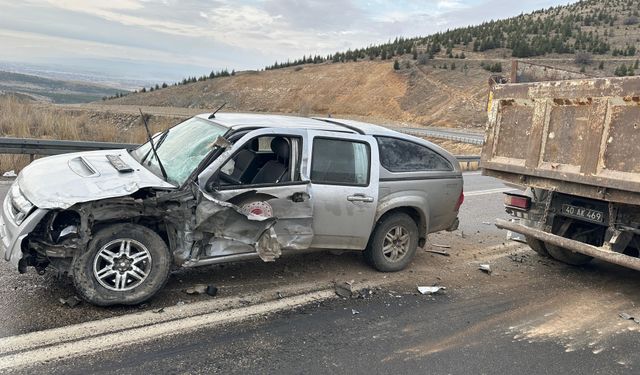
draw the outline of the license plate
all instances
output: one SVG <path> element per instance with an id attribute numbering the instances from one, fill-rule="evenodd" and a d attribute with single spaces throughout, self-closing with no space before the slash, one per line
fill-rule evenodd
<path id="1" fill-rule="evenodd" d="M 561 212 L 565 215 L 590 221 L 602 223 L 604 220 L 604 216 L 603 212 L 576 206 L 564 204 L 562 206 Z"/>

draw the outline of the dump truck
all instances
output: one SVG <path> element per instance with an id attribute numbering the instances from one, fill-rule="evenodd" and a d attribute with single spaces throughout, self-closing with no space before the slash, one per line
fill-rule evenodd
<path id="1" fill-rule="evenodd" d="M 595 258 L 640 271 L 640 77 L 621 78 L 595 78 L 540 82 L 495 84 L 492 88 L 488 105 L 488 120 L 481 160 L 481 166 L 484 174 L 524 188 L 522 192 L 504 194 L 505 209 L 515 220 L 496 220 L 497 227 L 522 234 L 531 248 L 540 254 L 572 265 L 583 265 Z"/>

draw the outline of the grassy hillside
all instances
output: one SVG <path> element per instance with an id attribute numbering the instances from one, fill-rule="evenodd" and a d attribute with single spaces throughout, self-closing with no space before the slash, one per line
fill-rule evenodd
<path id="1" fill-rule="evenodd" d="M 492 72 L 508 76 L 511 59 L 517 58 L 576 71 L 592 76 L 627 75 L 639 74 L 637 53 L 640 48 L 640 0 L 588 0 L 565 6 L 547 9 L 516 17 L 453 30 L 428 36 L 407 39 L 399 38 L 390 43 L 337 53 L 325 57 L 313 56 L 275 64 L 260 72 L 240 72 L 232 76 L 203 77 L 186 80 L 177 85 L 106 101 L 105 104 L 129 104 L 190 107 L 208 109 L 227 103 L 226 110 L 291 113 L 304 115 L 313 114 L 373 118 L 384 121 L 455 127 L 481 127 L 485 121 L 484 109 L 487 91 L 487 81 Z"/>
<path id="2" fill-rule="evenodd" d="M 56 103 L 78 103 L 95 101 L 107 96 L 112 96 L 122 91 L 113 88 L 85 83 L 57 80 L 40 77 L 36 76 L 0 71 L 0 91 L 25 94 L 38 99 L 49 101 Z"/>

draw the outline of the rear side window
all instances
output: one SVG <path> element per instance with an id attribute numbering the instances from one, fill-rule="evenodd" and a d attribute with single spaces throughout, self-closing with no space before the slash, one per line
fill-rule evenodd
<path id="1" fill-rule="evenodd" d="M 345 185 L 368 185 L 369 179 L 369 174 L 370 154 L 369 145 L 365 143 L 344 140 L 321 138 L 315 138 L 313 142 L 313 149 L 311 171 L 311 182 L 318 183 Z"/>
<path id="2" fill-rule="evenodd" d="M 405 140 L 389 137 L 376 137 L 379 145 L 380 160 L 383 167 L 392 172 L 428 171 L 432 170 L 441 171 L 449 171 L 453 169 L 450 163 L 443 157 L 429 148 L 425 146 Z"/>

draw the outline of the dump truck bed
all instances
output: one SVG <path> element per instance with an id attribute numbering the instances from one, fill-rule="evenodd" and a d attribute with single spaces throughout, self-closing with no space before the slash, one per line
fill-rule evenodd
<path id="1" fill-rule="evenodd" d="M 615 202 L 640 204 L 640 77 L 602 78 L 530 83 L 503 84 L 494 86 L 489 104 L 489 116 L 481 164 L 484 174 L 496 177 L 515 184 L 529 186 Z"/>

